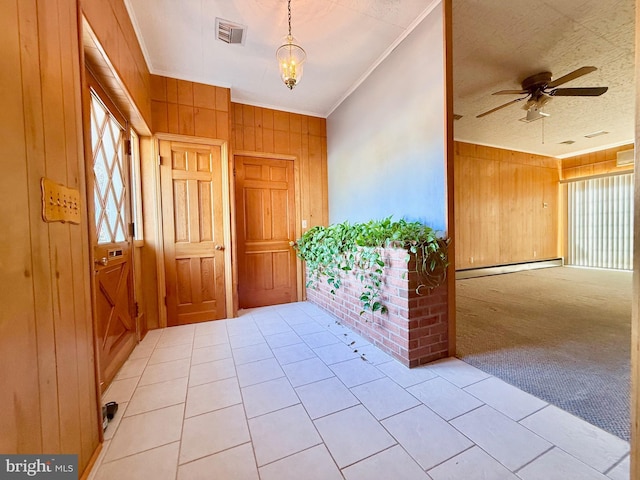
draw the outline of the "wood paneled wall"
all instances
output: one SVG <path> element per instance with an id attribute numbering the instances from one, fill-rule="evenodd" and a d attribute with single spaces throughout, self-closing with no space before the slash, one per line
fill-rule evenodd
<path id="1" fill-rule="evenodd" d="M 141 250 L 141 276 L 144 280 L 141 286 L 142 296 L 142 308 L 148 329 L 156 329 L 167 325 L 161 325 L 160 318 L 163 314 L 160 310 L 158 286 L 158 258 L 162 258 L 160 252 L 162 241 L 161 234 L 158 230 L 160 219 L 160 200 L 159 191 L 160 187 L 159 172 L 153 139 L 150 137 L 140 138 L 142 205 L 143 211 L 142 215 L 144 236 L 144 244 Z"/>
<path id="2" fill-rule="evenodd" d="M 82 224 L 45 223 L 42 218 L 41 177 L 81 190 L 81 199 L 86 198 L 83 153 L 81 87 L 77 0 L 7 0 L 0 4 L 0 47 L 2 51 L 0 129 L 4 151 L 0 161 L 0 216 L 3 226 L 0 230 L 0 306 L 0 399 L 3 410 L 0 420 L 0 451 L 4 453 L 78 453 L 80 471 L 84 470 L 99 444 L 99 431 L 91 308 L 87 215 L 85 202 L 81 202 Z"/>
<path id="3" fill-rule="evenodd" d="M 616 166 L 617 156 L 617 152 L 635 148 L 633 144 L 629 144 L 621 146 L 590 153 L 567 158 L 561 160 L 561 179 L 565 180 L 582 177 L 603 174 L 633 171 L 634 167 L 633 164 L 619 167 Z"/>
<path id="4" fill-rule="evenodd" d="M 153 134 L 166 133 L 194 137 L 194 141 L 203 138 L 230 141 L 230 90 L 226 88 L 185 81 L 151 74 L 151 90 L 152 130 Z M 158 153 L 151 139 L 141 139 L 141 156 L 143 211 L 145 238 L 145 244 L 142 250 L 143 271 L 145 272 L 144 299 L 147 316 L 147 324 L 150 329 L 164 326 L 164 307 L 158 304 L 158 298 L 163 295 L 158 289 L 163 280 L 163 269 L 159 261 L 162 257 L 162 236 L 158 229 L 160 218 L 159 201 L 159 168 L 157 162 Z"/>
<path id="5" fill-rule="evenodd" d="M 217 87 L 159 76 L 151 75 L 152 127 L 154 133 L 167 133 L 210 138 L 229 141 L 230 117 L 230 92 L 228 88 Z"/>
<path id="6" fill-rule="evenodd" d="M 455 142 L 455 182 L 454 186 L 456 246 L 455 263 L 457 269 L 474 268 L 558 257 L 558 238 L 559 168 L 557 159 L 478 145 Z"/>
<path id="7" fill-rule="evenodd" d="M 80 0 L 83 13 L 115 72 L 124 85 L 147 125 L 151 125 L 151 101 L 150 97 L 151 87 L 150 73 L 123 0 Z M 98 67 L 97 75 L 104 78 L 114 74 L 110 71 L 100 71 L 106 67 Z"/>
<path id="8" fill-rule="evenodd" d="M 232 151 L 254 152 L 272 154 L 294 155 L 298 157 L 300 168 L 300 178 L 301 218 L 307 220 L 307 228 L 328 223 L 328 200 L 326 120 L 322 118 L 302 115 L 236 103 L 232 103 Z"/>

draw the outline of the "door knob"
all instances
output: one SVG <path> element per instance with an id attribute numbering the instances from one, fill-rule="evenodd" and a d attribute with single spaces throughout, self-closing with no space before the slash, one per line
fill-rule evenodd
<path id="1" fill-rule="evenodd" d="M 94 262 L 98 265 L 106 266 L 107 265 L 109 261 L 107 257 L 103 257 L 98 260 L 97 260 Z"/>
<path id="2" fill-rule="evenodd" d="M 226 248 L 222 245 L 215 245 L 215 250 L 221 251 L 225 249 Z"/>

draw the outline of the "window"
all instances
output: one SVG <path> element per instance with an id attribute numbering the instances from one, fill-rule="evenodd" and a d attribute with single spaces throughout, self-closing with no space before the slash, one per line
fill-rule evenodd
<path id="1" fill-rule="evenodd" d="M 96 233 L 98 244 L 113 243 L 126 241 L 127 237 L 126 222 L 126 186 L 127 176 L 125 150 L 125 129 L 110 112 L 96 94 L 92 90 L 91 95 L 91 136 L 93 160 L 95 216 Z"/>
<path id="2" fill-rule="evenodd" d="M 568 264 L 582 266 L 631 270 L 633 250 L 633 190 L 634 174 L 625 174 L 568 182 Z"/>

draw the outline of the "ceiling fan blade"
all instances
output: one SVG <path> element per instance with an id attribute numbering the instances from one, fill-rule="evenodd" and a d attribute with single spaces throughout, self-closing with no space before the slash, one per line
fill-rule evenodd
<path id="1" fill-rule="evenodd" d="M 514 94 L 520 94 L 518 95 L 526 94 L 529 92 L 525 90 L 503 90 L 501 91 L 495 92 L 491 95 L 495 95 Z"/>
<path id="2" fill-rule="evenodd" d="M 599 96 L 605 93 L 608 89 L 608 87 L 583 87 L 581 88 L 558 88 L 551 91 L 548 95 L 555 96 Z"/>
<path id="3" fill-rule="evenodd" d="M 510 105 L 518 102 L 523 100 L 528 97 L 523 97 L 511 101 L 485 112 L 480 114 L 476 116 L 476 118 L 480 118 L 499 110 L 504 108 Z"/>
<path id="4" fill-rule="evenodd" d="M 597 70 L 597 68 L 593 66 L 584 66 L 557 79 L 550 82 L 547 86 L 547 88 L 553 88 L 570 81 Z"/>

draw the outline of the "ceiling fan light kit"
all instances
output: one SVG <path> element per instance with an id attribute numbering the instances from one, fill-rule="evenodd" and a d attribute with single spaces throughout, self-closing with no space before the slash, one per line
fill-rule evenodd
<path id="1" fill-rule="evenodd" d="M 549 116 L 550 114 L 542 112 L 541 109 L 534 105 L 527 110 L 527 115 L 519 120 L 527 123 L 544 118 Z"/>
<path id="2" fill-rule="evenodd" d="M 276 50 L 276 56 L 282 81 L 291 91 L 300 81 L 303 74 L 303 65 L 306 60 L 306 53 L 302 47 L 298 45 L 291 32 L 291 0 L 288 0 L 288 34 L 285 38 L 284 43 Z"/>
<path id="3" fill-rule="evenodd" d="M 493 93 L 493 95 L 526 95 L 518 98 L 480 114 L 475 118 L 480 118 L 518 102 L 527 100 L 523 107 L 527 112 L 527 116 L 521 120 L 527 122 L 533 121 L 548 116 L 548 114 L 541 111 L 544 106 L 555 96 L 599 96 L 605 93 L 609 87 L 557 88 L 561 85 L 582 76 L 597 70 L 597 68 L 592 66 L 584 66 L 565 75 L 553 81 L 551 72 L 541 72 L 528 77 L 521 82 L 522 90 L 504 90 Z"/>

